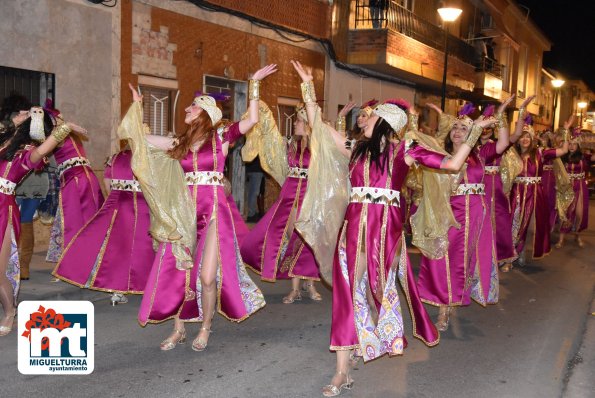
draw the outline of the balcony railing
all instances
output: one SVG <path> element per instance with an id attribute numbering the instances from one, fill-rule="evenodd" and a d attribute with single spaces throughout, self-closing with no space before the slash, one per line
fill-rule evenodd
<path id="1" fill-rule="evenodd" d="M 475 63 L 477 73 L 478 72 L 486 72 L 491 74 L 501 79 L 502 79 L 502 73 L 503 65 L 498 63 L 497 60 L 487 57 L 483 57 L 481 60 Z"/>
<path id="2" fill-rule="evenodd" d="M 400 33 L 441 51 L 444 51 L 444 30 L 441 28 L 417 16 L 410 11 L 399 4 L 394 0 L 354 0 L 355 4 L 355 29 L 389 29 Z M 478 58 L 473 47 L 464 41 L 452 35 L 449 35 L 448 46 L 448 50 L 449 54 L 468 64 L 475 65 Z"/>

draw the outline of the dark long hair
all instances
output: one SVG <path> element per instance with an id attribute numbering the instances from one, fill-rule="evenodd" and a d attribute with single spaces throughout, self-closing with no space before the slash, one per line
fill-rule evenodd
<path id="1" fill-rule="evenodd" d="M 583 154 L 581 150 L 580 144 L 576 144 L 578 145 L 576 151 L 572 153 L 569 150 L 564 156 L 563 154 L 562 161 L 565 163 L 571 163 L 575 164 L 580 162 L 583 158 Z"/>
<path id="2" fill-rule="evenodd" d="M 359 140 L 354 148 L 351 159 L 356 161 L 359 157 L 366 156 L 369 152 L 370 156 L 371 162 L 376 165 L 379 170 L 385 170 L 387 166 L 387 155 L 389 147 L 390 139 L 394 133 L 393 129 L 387 121 L 382 118 L 378 118 L 373 128 L 372 137 L 368 140 Z"/>
<path id="3" fill-rule="evenodd" d="M 0 139 L 0 159 L 3 160 L 12 161 L 16 153 L 27 145 L 36 145 L 36 141 L 32 140 L 29 134 L 31 122 L 31 118 L 30 117 L 17 127 L 11 127 L 15 132 L 11 131 Z M 44 131 L 46 138 L 50 135 L 54 127 L 53 120 L 47 112 L 44 112 Z"/>

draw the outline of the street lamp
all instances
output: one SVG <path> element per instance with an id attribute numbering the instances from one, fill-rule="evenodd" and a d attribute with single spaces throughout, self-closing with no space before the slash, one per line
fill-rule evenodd
<path id="1" fill-rule="evenodd" d="M 577 107 L 579 108 L 580 112 L 580 120 L 579 125 L 582 130 L 583 114 L 583 110 L 587 107 L 588 103 L 584 101 L 581 101 L 577 103 Z"/>
<path id="2" fill-rule="evenodd" d="M 565 81 L 560 79 L 552 79 L 551 83 L 554 89 L 554 98 L 553 119 L 553 126 L 552 130 L 555 131 L 556 127 L 556 111 L 558 103 L 558 97 L 560 88 L 564 85 Z"/>
<path id="3" fill-rule="evenodd" d="M 444 65 L 442 87 L 441 108 L 443 112 L 445 110 L 446 90 L 447 73 L 448 57 L 448 26 L 445 24 L 448 22 L 452 22 L 456 21 L 461 14 L 462 10 L 458 8 L 450 7 L 444 7 L 437 10 L 442 20 L 445 34 L 444 47 Z"/>

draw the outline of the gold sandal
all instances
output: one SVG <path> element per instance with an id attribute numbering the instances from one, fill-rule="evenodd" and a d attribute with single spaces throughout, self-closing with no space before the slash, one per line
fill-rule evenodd
<path id="1" fill-rule="evenodd" d="M 449 320 L 451 309 L 449 306 L 440 306 L 440 308 L 438 318 L 436 325 L 437 329 L 441 332 L 443 332 L 447 330 L 449 325 Z"/>
<path id="2" fill-rule="evenodd" d="M 204 351 L 207 347 L 208 341 L 203 342 L 198 336 L 193 342 L 192 345 L 192 350 L 199 352 Z M 208 332 L 209 336 L 212 331 L 211 329 L 203 327 L 202 326 L 200 330 L 204 330 Z"/>
<path id="3" fill-rule="evenodd" d="M 9 318 L 10 321 L 8 326 L 3 326 L 5 325 L 0 326 L 0 337 L 8 335 L 12 330 L 12 328 L 14 324 L 14 319 L 16 315 L 16 310 L 12 315 L 8 315 L 4 318 Z"/>
<path id="4" fill-rule="evenodd" d="M 161 351 L 166 351 L 171 350 L 175 348 L 177 344 L 184 344 L 186 339 L 186 333 L 184 329 L 182 330 L 175 329 L 172 333 L 168 338 L 161 342 L 160 347 Z M 173 338 L 177 335 L 181 336 L 178 340 Z"/>
<path id="5" fill-rule="evenodd" d="M 283 298 L 283 303 L 286 304 L 290 304 L 294 302 L 295 301 L 300 301 L 303 299 L 299 290 L 291 290 L 291 291 L 288 295 Z"/>
<path id="6" fill-rule="evenodd" d="M 322 297 L 320 293 L 316 291 L 314 287 L 313 282 L 308 283 L 304 284 L 304 291 L 308 293 L 309 298 L 314 301 L 321 301 Z"/>
<path id="7" fill-rule="evenodd" d="M 351 390 L 353 386 L 354 382 L 349 376 L 349 375 L 343 372 L 339 371 L 335 374 L 344 375 L 347 381 L 339 385 L 338 387 L 332 384 L 326 385 L 322 391 L 322 395 L 326 397 L 332 397 L 340 395 L 342 391 L 342 389 Z"/>

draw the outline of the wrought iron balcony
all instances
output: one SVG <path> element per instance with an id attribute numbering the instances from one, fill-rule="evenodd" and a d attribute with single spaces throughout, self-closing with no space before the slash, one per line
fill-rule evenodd
<path id="1" fill-rule="evenodd" d="M 355 6 L 355 29 L 388 29 L 402 34 L 441 51 L 444 51 L 444 30 L 441 28 L 419 17 L 393 0 L 354 0 Z M 457 37 L 450 35 L 448 41 L 448 51 L 451 56 L 455 57 L 468 64 L 476 65 L 478 58 L 474 47 Z"/>

